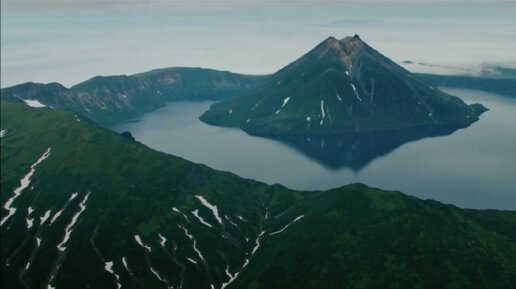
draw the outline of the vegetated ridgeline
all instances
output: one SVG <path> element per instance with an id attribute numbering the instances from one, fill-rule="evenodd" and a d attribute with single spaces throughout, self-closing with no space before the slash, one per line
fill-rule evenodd
<path id="1" fill-rule="evenodd" d="M 35 108 L 24 104 L 1 100 L 1 199 L 0 252 L 1 288 L 223 288 L 512 288 L 516 277 L 516 211 L 469 210 L 356 184 L 326 191 L 300 192 L 277 185 L 271 186 L 219 171 L 150 149 L 142 144 L 103 128 L 72 112 L 44 107 Z"/>
<path id="2" fill-rule="evenodd" d="M 209 69 L 178 67 L 172 68 L 158 69 L 136 75 L 98 76 L 73 86 L 69 89 L 58 83 L 43 84 L 30 82 L 3 89 L 1 93 L 3 98 L 9 100 L 36 100 L 44 105 L 70 109 L 88 118 L 105 127 L 130 119 L 164 106 L 167 102 L 182 100 L 218 100 L 229 97 L 238 92 L 254 86 L 262 81 L 267 76 L 253 76 Z"/>

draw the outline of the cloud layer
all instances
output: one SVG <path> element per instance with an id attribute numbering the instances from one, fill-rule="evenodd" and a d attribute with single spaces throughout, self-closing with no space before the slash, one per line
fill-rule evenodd
<path id="1" fill-rule="evenodd" d="M 516 48 L 515 21 L 516 4 L 508 2 L 493 4 L 480 3 L 467 5 L 448 3 L 422 3 L 411 5 L 401 2 L 340 3 L 336 2 L 293 4 L 289 2 L 265 2 L 233 3 L 229 1 L 212 3 L 123 1 L 97 2 L 84 6 L 81 0 L 68 0 L 49 2 L 29 2 L 13 5 L 2 1 L 1 20 L 1 87 L 27 81 L 48 82 L 57 81 L 69 86 L 98 74 L 130 74 L 155 68 L 173 66 L 198 66 L 257 74 L 272 73 L 303 54 L 329 35 L 339 38 L 357 33 L 372 46 L 395 60 L 409 59 L 422 62 L 446 65 L 476 65 L 482 62 L 514 62 Z M 62 3 L 77 3 L 78 7 Z"/>

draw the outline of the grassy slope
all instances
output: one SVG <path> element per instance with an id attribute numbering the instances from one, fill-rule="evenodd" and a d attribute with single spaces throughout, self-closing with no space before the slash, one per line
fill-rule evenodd
<path id="1" fill-rule="evenodd" d="M 465 210 L 431 201 L 424 201 L 395 192 L 388 192 L 356 184 L 324 192 L 296 192 L 278 185 L 270 186 L 218 171 L 152 150 L 83 119 L 78 123 L 72 113 L 60 110 L 34 109 L 19 104 L 1 101 L 1 127 L 9 130 L 1 142 L 1 202 L 3 206 L 30 166 L 48 146 L 53 148 L 50 157 L 38 166 L 32 180 L 33 190 L 24 191 L 14 204 L 19 210 L 1 229 L 1 288 L 22 288 L 21 281 L 31 288 L 45 287 L 55 265 L 62 263 L 53 284 L 58 288 L 115 288 L 115 280 L 104 268 L 104 261 L 112 260 L 124 288 L 165 288 L 165 283 L 158 280 L 148 268 L 153 267 L 175 287 L 182 283 L 184 288 L 209 288 L 209 283 L 218 287 L 229 279 L 224 271 L 228 265 L 232 274 L 239 271 L 246 256 L 252 249 L 260 232 L 267 232 L 260 240 L 262 245 L 253 256 L 249 265 L 229 288 L 406 288 L 509 288 L 516 283 L 516 212 Z M 91 195 L 63 254 L 58 254 L 55 246 L 62 240 L 64 229 L 78 209 L 78 204 L 89 190 Z M 223 226 L 218 225 L 213 216 L 195 199 L 194 194 L 201 194 L 218 206 L 221 215 L 227 215 L 238 227 L 225 220 Z M 73 191 L 80 195 L 68 206 L 54 224 L 39 224 L 39 217 L 50 208 L 53 213 L 63 207 Z M 203 265 L 179 225 L 185 226 L 196 239 L 198 247 L 207 261 Z M 28 206 L 35 208 L 36 225 L 27 231 L 25 221 Z M 209 228 L 200 224 L 189 211 L 196 209 L 215 228 Z M 133 234 L 139 234 L 144 242 L 153 248 L 149 254 L 135 243 Z M 299 215 L 306 215 L 282 233 L 270 236 Z M 126 257 L 134 276 L 125 271 L 121 263 L 121 257 Z M 158 232 L 169 239 L 166 248 L 160 248 Z M 191 222 L 171 210 L 174 205 L 187 214 Z M 40 248 L 35 248 L 34 239 L 37 235 L 43 240 Z M 28 271 L 22 271 L 28 259 L 33 261 Z M 198 265 L 186 261 L 186 257 L 197 258 Z M 247 220 L 238 220 L 238 214 Z"/>

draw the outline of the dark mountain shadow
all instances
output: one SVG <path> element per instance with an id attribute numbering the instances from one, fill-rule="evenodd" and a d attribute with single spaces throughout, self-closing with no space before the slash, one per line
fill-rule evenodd
<path id="1" fill-rule="evenodd" d="M 321 164 L 326 168 L 332 170 L 338 170 L 344 168 L 349 168 L 356 172 L 358 172 L 364 168 L 375 159 L 387 155 L 406 143 L 420 140 L 425 138 L 450 135 L 459 129 L 465 127 L 444 127 L 421 127 L 412 129 L 391 131 L 364 133 L 352 133 L 339 135 L 323 136 L 312 135 L 280 136 L 265 136 L 283 143 L 296 150 L 311 159 Z"/>

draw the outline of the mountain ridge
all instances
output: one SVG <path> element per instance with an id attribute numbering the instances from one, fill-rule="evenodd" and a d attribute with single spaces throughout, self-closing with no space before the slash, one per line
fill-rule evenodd
<path id="1" fill-rule="evenodd" d="M 164 106 L 170 101 L 185 100 L 218 100 L 229 97 L 237 92 L 255 85 L 263 80 L 267 76 L 254 76 L 210 69 L 181 67 L 174 67 L 153 70 L 147 72 L 130 75 L 96 76 L 68 88 L 56 82 L 44 84 L 29 82 L 6 88 L 1 89 L 2 98 L 9 100 L 19 100 L 26 99 L 37 100 L 46 105 L 63 108 L 71 109 L 106 127 L 136 117 Z"/>
<path id="2" fill-rule="evenodd" d="M 512 211 L 463 209 L 433 201 L 354 184 L 326 191 L 299 192 L 277 185 L 270 186 L 152 150 L 142 144 L 103 128 L 73 112 L 58 109 L 35 108 L 2 99 L 0 117 L 4 133 L 1 139 L 0 197 L 2 204 L 13 198 L 9 205 L 15 212 L 0 228 L 1 288 L 40 288 L 50 286 L 57 288 L 168 288 L 172 286 L 186 288 L 364 288 L 435 287 L 464 288 L 508 288 L 516 277 L 516 214 Z M 18 196 L 13 193 L 32 166 L 35 170 Z M 34 168 L 46 150 L 50 154 Z M 8 213 L 2 207 L 2 221 Z"/>

